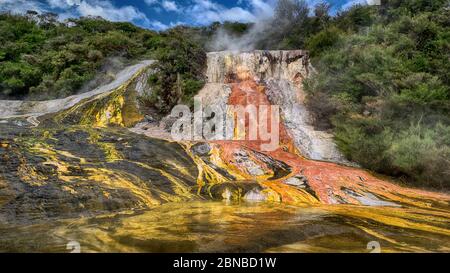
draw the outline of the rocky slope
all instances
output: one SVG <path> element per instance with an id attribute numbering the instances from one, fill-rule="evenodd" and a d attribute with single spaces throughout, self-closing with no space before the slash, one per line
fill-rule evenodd
<path id="1" fill-rule="evenodd" d="M 205 106 L 215 105 L 225 113 L 227 105 L 254 105 L 258 108 L 264 105 L 279 105 L 281 109 L 280 147 L 274 151 L 266 152 L 261 150 L 262 140 L 250 141 L 220 141 L 186 142 L 187 150 L 194 159 L 199 169 L 198 185 L 199 191 L 215 198 L 255 200 L 267 200 L 287 202 L 299 204 L 359 204 L 371 206 L 389 206 L 398 207 L 406 204 L 417 206 L 448 205 L 449 195 L 406 189 L 372 175 L 363 170 L 352 167 L 351 163 L 345 160 L 336 148 L 331 136 L 325 132 L 318 131 L 309 125 L 310 116 L 303 103 L 302 81 L 312 73 L 307 54 L 302 51 L 258 51 L 238 53 L 240 52 L 209 52 L 206 75 L 208 82 L 196 97 Z M 145 130 L 134 131 L 150 136 L 162 136 L 157 128 L 150 126 Z M 236 130 L 236 124 L 232 123 L 232 129 Z M 245 129 L 248 133 L 249 123 Z"/>
<path id="2" fill-rule="evenodd" d="M 95 215 L 107 212 L 151 207 L 166 202 L 195 199 L 192 188 L 196 185 L 197 169 L 193 161 L 179 144 L 153 139 L 145 138 L 131 133 L 123 128 L 133 126 L 143 119 L 137 100 L 139 93 L 145 86 L 152 61 L 147 61 L 128 67 L 118 74 L 113 82 L 89 92 L 59 100 L 33 102 L 27 101 L 0 101 L 0 220 L 4 223 L 45 221 L 50 218 L 59 218 Z"/>
<path id="3" fill-rule="evenodd" d="M 88 93 L 62 100 L 46 102 L 0 102 L 0 219 L 2 223 L 14 226 L 83 216 L 108 215 L 158 207 L 165 203 L 182 203 L 190 201 L 221 200 L 236 202 L 268 202 L 274 204 L 284 203 L 301 207 L 317 207 L 346 219 L 359 219 L 363 223 L 370 221 L 392 228 L 406 228 L 450 237 L 449 195 L 405 188 L 357 168 L 327 161 L 347 163 L 336 149 L 330 136 L 315 130 L 308 125 L 309 116 L 302 103 L 301 81 L 311 72 L 306 53 L 299 51 L 256 51 L 245 53 L 217 52 L 208 54 L 208 82 L 198 96 L 204 103 L 225 109 L 226 105 L 280 105 L 282 110 L 279 130 L 280 147 L 273 151 L 261 151 L 262 139 L 233 141 L 185 141 L 177 143 L 170 140 L 166 124 L 147 120 L 137 100 L 140 92 L 149 92 L 146 82 L 151 62 L 145 62 L 128 68 L 121 73 L 115 83 Z M 365 227 L 364 234 L 374 232 Z"/>

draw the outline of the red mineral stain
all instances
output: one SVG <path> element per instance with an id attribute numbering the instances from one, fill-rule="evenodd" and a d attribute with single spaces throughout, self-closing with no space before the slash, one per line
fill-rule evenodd
<path id="1" fill-rule="evenodd" d="M 299 175 L 306 177 L 308 185 L 322 204 L 344 203 L 355 204 L 361 204 L 356 196 L 363 196 L 368 193 L 380 200 L 385 200 L 398 204 L 404 204 L 419 207 L 427 207 L 438 204 L 445 205 L 450 201 L 450 195 L 443 193 L 437 193 L 414 189 L 409 189 L 398 185 L 385 179 L 378 178 L 364 170 L 332 163 L 309 160 L 301 156 L 300 152 L 295 148 L 293 140 L 286 129 L 281 118 L 279 127 L 280 141 L 279 148 L 273 151 L 262 151 L 260 147 L 265 142 L 260 139 L 248 140 L 249 122 L 248 116 L 245 123 L 246 139 L 233 141 L 216 141 L 211 143 L 220 151 L 220 158 L 228 168 L 248 179 L 255 179 L 263 185 L 278 193 L 279 197 L 284 202 L 295 202 L 296 196 L 304 193 L 300 190 L 295 190 L 282 182 L 287 179 Z M 247 71 L 241 71 L 236 75 L 227 78 L 231 81 L 232 91 L 228 101 L 228 105 L 241 106 L 254 105 L 258 108 L 263 105 L 272 105 L 265 93 L 265 87 L 252 79 Z M 247 150 L 263 154 L 288 165 L 291 169 L 289 174 L 281 178 L 269 180 L 262 175 L 260 179 L 244 171 L 235 158 L 236 152 Z M 267 173 L 271 172 L 270 167 L 257 159 L 251 159 Z M 269 118 L 269 129 L 271 131 Z"/>

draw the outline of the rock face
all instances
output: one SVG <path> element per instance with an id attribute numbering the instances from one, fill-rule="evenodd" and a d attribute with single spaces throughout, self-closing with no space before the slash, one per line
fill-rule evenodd
<path id="1" fill-rule="evenodd" d="M 307 78 L 313 70 L 306 52 L 299 50 L 292 51 L 257 51 L 236 53 L 229 51 L 208 53 L 208 65 L 206 75 L 209 82 L 199 94 L 203 101 L 204 105 L 225 105 L 230 94 L 229 89 L 222 85 L 228 86 L 238 78 L 243 79 L 251 79 L 266 87 L 266 94 L 272 104 L 280 106 L 283 122 L 301 154 L 307 158 L 351 165 L 338 150 L 331 135 L 326 132 L 316 130 L 311 124 L 311 116 L 304 104 L 305 95 L 302 86 L 303 79 Z"/>
<path id="2" fill-rule="evenodd" d="M 275 79 L 294 80 L 304 78 L 308 76 L 311 68 L 306 52 L 300 50 L 290 51 L 261 51 L 258 50 L 249 52 L 235 52 L 229 51 L 208 53 L 207 70 L 206 75 L 210 83 L 219 83 L 230 82 L 230 77 L 238 73 L 248 73 L 250 77 L 255 77 L 260 80 Z"/>
<path id="3" fill-rule="evenodd" d="M 294 141 L 297 148 L 304 157 L 312 159 L 351 165 L 338 150 L 331 135 L 326 132 L 316 130 L 311 124 L 312 117 L 304 105 L 304 92 L 302 88 L 302 81 L 310 75 L 314 69 L 310 64 L 308 54 L 303 50 L 284 51 L 261 51 L 257 50 L 249 52 L 235 52 L 229 51 L 207 53 L 207 67 L 206 74 L 207 82 L 196 98 L 202 102 L 203 106 L 209 106 L 213 105 L 220 108 L 224 114 L 231 94 L 232 85 L 238 79 L 251 79 L 266 87 L 265 92 L 271 104 L 280 106 L 283 123 Z M 162 128 L 154 123 L 144 122 L 133 128 L 133 132 L 144 134 L 151 137 L 170 139 L 170 128 Z M 139 92 L 143 92 L 144 83 L 138 85 Z M 234 123 L 229 125 L 233 127 Z"/>
<path id="4" fill-rule="evenodd" d="M 100 100 L 105 97 L 120 89 L 123 89 L 133 82 L 136 82 L 136 88 L 138 92 L 146 85 L 146 77 L 139 77 L 144 73 L 154 61 L 148 60 L 126 68 L 116 75 L 115 80 L 108 84 L 99 87 L 89 92 L 84 93 L 67 97 L 67 98 L 45 101 L 12 101 L 4 100 L 0 101 L 0 120 L 25 119 L 29 123 L 35 126 L 39 124 L 38 118 L 39 118 L 45 115 L 54 114 L 94 101 Z M 110 110 L 104 109 L 103 114 L 105 119 L 110 119 L 113 115 Z M 123 105 L 123 102 L 118 102 Z"/>
<path id="5" fill-rule="evenodd" d="M 255 139 L 241 139 L 208 141 L 210 148 L 207 154 L 192 153 L 194 160 L 199 167 L 199 175 L 198 184 L 201 188 L 199 192 L 218 198 L 238 200 L 264 200 L 308 205 L 327 204 L 353 204 L 373 206 L 397 206 L 401 204 L 419 204 L 409 198 L 415 196 L 430 196 L 430 200 L 437 200 L 433 193 L 412 191 L 375 177 L 363 170 L 335 163 L 351 164 L 344 159 L 336 148 L 331 136 L 324 132 L 317 131 L 309 124 L 310 116 L 303 102 L 305 95 L 302 89 L 302 80 L 309 76 L 312 69 L 309 64 L 307 55 L 302 51 L 256 51 L 243 53 L 223 52 L 215 52 L 208 54 L 207 84 L 199 94 L 204 106 L 217 105 L 222 108 L 226 105 L 246 107 L 252 105 L 259 111 L 262 106 L 277 105 L 281 108 L 282 121 L 278 127 L 279 144 L 275 150 L 264 150 L 261 145 L 267 141 L 260 136 Z M 238 128 L 234 123 L 232 129 L 235 136 L 243 132 L 248 136 L 250 123 L 247 119 L 243 128 Z M 255 190 L 255 181 L 261 188 Z M 259 131 L 264 123 L 258 123 Z M 448 200 L 444 194 L 441 198 Z"/>
<path id="6" fill-rule="evenodd" d="M 196 196 L 190 190 L 196 186 L 197 168 L 191 158 L 180 145 L 133 134 L 122 128 L 100 128 L 94 129 L 82 126 L 49 128 L 35 128 L 31 130 L 23 127 L 18 128 L 0 124 L 0 200 L 0 223 L 30 223 L 70 217 L 89 216 L 118 211 L 150 208 L 166 202 L 195 200 Z"/>
<path id="7" fill-rule="evenodd" d="M 339 163 L 347 165 L 355 165 L 346 160 L 337 148 L 333 140 L 333 136 L 325 131 L 316 130 L 312 125 L 312 117 L 304 103 L 304 94 L 301 86 L 291 81 L 285 80 L 279 80 L 269 79 L 267 83 L 266 93 L 272 104 L 279 105 L 283 118 L 284 124 L 294 140 L 296 146 L 302 155 L 311 159 Z"/>

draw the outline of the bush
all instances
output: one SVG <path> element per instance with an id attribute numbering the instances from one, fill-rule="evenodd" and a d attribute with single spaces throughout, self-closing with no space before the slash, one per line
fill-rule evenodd
<path id="1" fill-rule="evenodd" d="M 146 96 L 140 99 L 147 105 L 156 107 L 159 112 L 164 113 L 168 112 L 177 104 L 182 103 L 191 105 L 193 96 L 204 86 L 204 70 L 206 66 L 206 53 L 200 46 L 184 35 L 182 31 L 175 29 L 162 34 L 162 37 L 156 37 L 149 43 L 155 50 L 155 56 L 159 61 L 154 66 L 156 72 L 150 76 L 149 82 L 152 87 L 152 92 L 150 96 Z"/>
<path id="2" fill-rule="evenodd" d="M 442 188 L 449 188 L 450 180 L 450 140 L 450 126 L 445 126 L 439 123 L 433 128 L 425 128 L 420 125 L 413 125 L 407 130 L 401 132 L 392 142 L 386 153 L 390 158 L 393 167 L 398 169 L 398 171 L 414 178 L 415 182 L 421 185 L 425 185 Z"/>
<path id="3" fill-rule="evenodd" d="M 329 28 L 322 31 L 309 38 L 306 44 L 306 46 L 309 50 L 310 52 L 310 56 L 313 57 L 317 56 L 330 48 L 338 42 L 339 38 L 339 29 L 335 28 L 336 27 L 333 27 Z"/>
<path id="4" fill-rule="evenodd" d="M 151 53 L 150 48 L 146 47 L 146 41 L 157 33 L 139 28 L 129 23 L 117 23 L 109 22 L 100 18 L 82 18 L 69 20 L 75 25 L 70 27 L 57 22 L 55 15 L 28 13 L 27 16 L 0 14 L 0 95 L 16 98 L 31 95 L 30 99 L 48 99 L 64 97 L 73 94 L 93 78 L 97 71 L 108 59 L 122 55 L 128 63 L 139 58 L 148 57 Z M 38 24 L 36 18 L 40 20 Z"/>
<path id="5" fill-rule="evenodd" d="M 311 51 L 318 73 L 304 83 L 307 94 L 307 105 L 314 114 L 317 128 L 333 130 L 338 146 L 348 158 L 369 169 L 402 178 L 415 185 L 450 189 L 449 171 L 450 167 L 450 93 L 448 72 L 449 68 L 450 50 L 448 20 L 449 10 L 428 1 L 390 1 L 377 11 L 375 7 L 357 7 L 340 14 L 329 23 L 325 29 L 308 39 L 307 45 Z"/>

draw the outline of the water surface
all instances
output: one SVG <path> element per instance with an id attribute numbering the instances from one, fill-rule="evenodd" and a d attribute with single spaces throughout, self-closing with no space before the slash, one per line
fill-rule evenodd
<path id="1" fill-rule="evenodd" d="M 366 248 L 369 242 L 376 241 L 380 243 L 382 252 L 448 252 L 450 248 L 450 238 L 448 234 L 449 221 L 444 212 L 440 217 L 439 212 L 420 221 L 420 213 L 398 208 L 370 208 L 351 206 L 317 207 L 302 208 L 273 203 L 256 203 L 192 202 L 190 203 L 169 203 L 151 210 L 136 212 L 129 212 L 98 217 L 73 220 L 61 220 L 28 226 L 0 226 L 0 243 L 2 251 L 13 252 L 70 252 L 66 248 L 68 242 L 75 241 L 80 243 L 82 252 L 312 252 L 371 252 Z M 356 217 L 344 211 L 367 213 L 368 217 Z M 410 228 L 401 228 L 402 222 L 411 223 Z"/>

